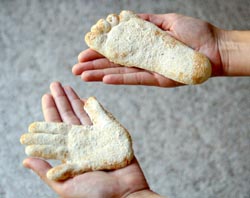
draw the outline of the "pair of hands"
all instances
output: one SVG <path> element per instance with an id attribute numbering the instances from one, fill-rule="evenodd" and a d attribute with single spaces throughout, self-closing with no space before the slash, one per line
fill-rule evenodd
<path id="1" fill-rule="evenodd" d="M 24 166 L 31 169 L 40 176 L 40 178 L 52 188 L 56 192 L 61 196 L 65 198 L 92 197 L 96 198 L 113 197 L 161 197 L 150 191 L 142 171 L 136 159 L 127 167 L 113 171 L 106 172 L 102 171 L 90 172 L 80 175 L 62 182 L 50 181 L 46 176 L 47 171 L 52 168 L 50 164 L 43 160 L 35 158 L 28 158 L 23 162 Z M 217 28 L 206 22 L 193 18 L 175 14 L 154 15 L 152 14 L 139 14 L 140 17 L 153 23 L 165 30 L 174 37 L 196 50 L 206 55 L 210 60 L 212 64 L 212 75 L 214 76 L 223 74 L 220 55 L 217 42 Z M 77 64 L 72 69 L 73 74 L 80 75 L 84 81 L 102 81 L 109 84 L 144 85 L 166 87 L 172 87 L 181 85 L 173 81 L 158 74 L 135 68 L 127 68 L 112 63 L 95 51 L 89 49 L 80 53 Z M 42 107 L 45 121 L 50 122 L 64 122 L 70 124 L 81 125 L 87 125 L 91 123 L 89 118 L 83 108 L 84 100 L 80 99 L 71 87 L 64 87 L 59 83 L 52 83 L 50 87 L 51 93 L 43 96 L 42 101 Z"/>

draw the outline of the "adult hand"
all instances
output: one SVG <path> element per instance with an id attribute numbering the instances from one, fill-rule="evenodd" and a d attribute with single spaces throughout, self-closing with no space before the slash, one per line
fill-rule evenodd
<path id="1" fill-rule="evenodd" d="M 134 159 L 130 165 L 124 168 L 112 171 L 100 171 L 88 172 L 70 179 L 60 182 L 49 180 L 46 176 L 47 171 L 53 167 L 50 164 L 44 160 L 35 158 L 28 158 L 23 161 L 24 166 L 31 169 L 47 184 L 57 193 L 62 197 L 66 198 L 78 198 L 91 197 L 95 198 L 126 197 L 132 197 L 141 192 L 148 194 L 154 194 L 149 189 L 148 185 L 141 169 L 136 159 Z M 79 124 L 87 125 L 91 124 L 90 120 L 83 108 L 84 100 L 80 99 L 71 87 L 66 86 L 62 88 L 61 84 L 56 82 L 51 84 L 50 88 L 51 90 L 51 94 L 45 94 L 42 99 L 42 107 L 45 121 L 50 122 L 64 122 L 70 124 L 81 125 Z"/>
<path id="2" fill-rule="evenodd" d="M 194 49 L 206 55 L 210 60 L 212 64 L 212 76 L 224 75 L 224 71 L 221 60 L 218 44 L 219 29 L 205 21 L 181 15 L 172 13 L 170 14 L 139 14 L 140 17 L 156 25 L 160 28 L 168 32 L 172 36 Z M 78 58 L 78 62 L 72 69 L 73 74 L 77 75 L 81 75 L 82 80 L 87 81 L 101 81 L 107 84 L 111 84 L 140 85 L 144 85 L 166 87 L 173 87 L 181 84 L 156 73 L 136 68 L 129 68 L 118 65 L 111 62 L 100 54 L 91 49 L 87 49 L 79 54 Z"/>

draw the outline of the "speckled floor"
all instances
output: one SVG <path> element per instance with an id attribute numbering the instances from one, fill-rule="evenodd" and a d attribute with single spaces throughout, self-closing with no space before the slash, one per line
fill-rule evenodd
<path id="1" fill-rule="evenodd" d="M 73 86 L 82 97 L 95 96 L 129 129 L 134 141 L 134 149 L 150 185 L 153 190 L 163 195 L 167 195 L 172 198 L 250 198 L 250 78 L 214 78 L 200 86 L 188 86 L 172 89 L 166 89 L 153 87 L 119 86 L 104 85 L 100 83 L 85 83 L 71 74 L 71 67 L 77 60 L 78 53 L 86 48 L 83 38 L 85 34 L 96 20 L 111 13 L 126 9 L 142 12 L 159 13 L 176 12 L 206 20 L 220 27 L 227 29 L 250 29 L 250 0 L 206 1 L 192 0 L 188 1 L 176 0 L 128 0 L 114 1 L 108 0 L 74 1 L 0 0 L 0 116 L 0 198 L 20 198 L 29 197 L 44 198 L 57 196 L 34 174 L 22 167 L 22 161 L 25 157 L 24 149 L 19 142 L 20 135 L 27 130 L 28 124 L 33 121 L 42 119 L 40 100 L 41 96 L 48 91 L 49 83 L 56 80 L 65 84 Z"/>

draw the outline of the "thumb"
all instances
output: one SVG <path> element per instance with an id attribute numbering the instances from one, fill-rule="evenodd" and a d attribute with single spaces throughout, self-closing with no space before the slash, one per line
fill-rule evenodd
<path id="1" fill-rule="evenodd" d="M 48 180 L 47 174 L 52 167 L 49 163 L 44 160 L 36 158 L 28 158 L 23 161 L 24 168 L 25 167 L 32 170 L 33 171 L 49 186 L 56 192 L 59 193 L 62 187 L 63 183 L 54 181 L 49 179 Z"/>
<path id="2" fill-rule="evenodd" d="M 53 181 L 50 181 L 47 177 L 46 175 L 47 173 L 52 167 L 49 163 L 41 159 L 35 158 L 28 158 L 23 161 L 24 168 L 25 167 L 32 170 L 34 172 L 46 183 L 50 186 L 54 186 Z"/>
<path id="3" fill-rule="evenodd" d="M 85 111 L 86 111 L 89 116 L 91 120 L 94 125 L 97 124 L 104 124 L 113 120 L 114 120 L 114 117 L 109 112 L 105 110 L 101 104 L 97 101 L 95 97 L 92 97 L 88 98 L 84 106 Z"/>

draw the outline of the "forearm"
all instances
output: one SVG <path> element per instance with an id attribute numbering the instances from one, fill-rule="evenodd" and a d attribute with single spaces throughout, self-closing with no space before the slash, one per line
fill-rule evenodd
<path id="1" fill-rule="evenodd" d="M 222 64 L 225 76 L 250 76 L 250 31 L 230 31 L 220 30 L 219 32 L 218 43 L 221 59 Z"/>
<path id="2" fill-rule="evenodd" d="M 135 192 L 131 194 L 127 197 L 125 198 L 164 198 L 164 197 L 157 194 L 150 190 L 140 190 L 142 191 Z"/>

